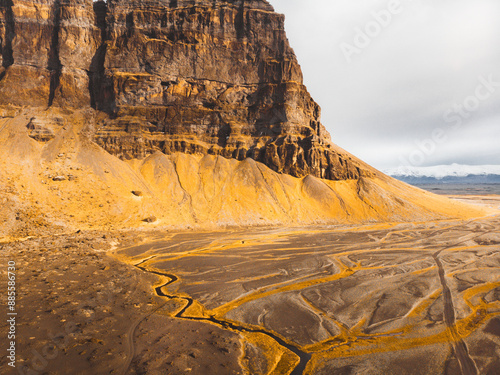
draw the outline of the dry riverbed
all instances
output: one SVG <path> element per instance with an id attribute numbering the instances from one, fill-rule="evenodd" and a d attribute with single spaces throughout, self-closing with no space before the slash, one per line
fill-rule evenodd
<path id="1" fill-rule="evenodd" d="M 10 373 L 67 374 L 277 374 L 497 374 L 500 363 L 500 216 L 491 216 L 475 220 L 334 227 L 238 229 L 215 232 L 82 232 L 69 235 L 57 235 L 1 245 L 2 264 L 16 261 L 17 295 L 16 369 Z M 498 208 L 500 199 L 494 196 L 457 198 Z M 0 360 L 2 372 L 10 370 L 4 355 Z M 2 288 L 6 289 L 6 268 L 2 273 Z M 2 319 L 2 332 L 7 323 Z"/>

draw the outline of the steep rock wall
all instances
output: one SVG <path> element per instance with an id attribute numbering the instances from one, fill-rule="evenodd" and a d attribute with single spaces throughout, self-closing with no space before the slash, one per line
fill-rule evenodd
<path id="1" fill-rule="evenodd" d="M 1 106 L 62 107 L 68 112 L 90 106 L 104 114 L 96 124 L 95 141 L 107 151 L 123 159 L 143 158 L 158 151 L 165 153 L 211 154 L 239 160 L 250 158 L 263 163 L 274 171 L 298 177 L 309 175 L 332 180 L 355 179 L 372 174 L 367 166 L 333 147 L 328 133 L 320 122 L 320 109 L 303 86 L 301 69 L 285 35 L 283 15 L 275 13 L 271 5 L 263 0 L 210 1 L 206 0 L 166 1 L 110 0 L 106 3 L 89 0 L 1 0 L 0 5 L 0 41 L 1 45 L 0 102 Z"/>

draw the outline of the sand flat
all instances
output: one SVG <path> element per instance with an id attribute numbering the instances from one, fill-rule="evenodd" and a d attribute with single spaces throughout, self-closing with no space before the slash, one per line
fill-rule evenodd
<path id="1" fill-rule="evenodd" d="M 495 374 L 499 367 L 500 295 L 500 215 L 467 220 L 280 228 L 239 228 L 216 231 L 182 231 L 81 232 L 71 235 L 53 235 L 2 245 L 2 256 L 15 259 L 19 269 L 19 344 L 18 364 L 24 368 L 55 374 L 80 373 L 109 374 L 302 374 Z M 474 200 L 491 208 L 500 206 L 500 197 L 456 198 Z"/>
<path id="2" fill-rule="evenodd" d="M 209 232 L 192 234 L 173 234 L 141 245 L 142 253 L 134 246 L 116 252 L 119 258 L 131 264 L 140 263 L 145 271 L 166 272 L 179 278 L 162 290 L 166 295 L 190 298 L 200 305 L 196 317 L 217 318 L 216 325 L 234 321 L 240 327 L 264 330 L 283 339 L 302 352 L 310 354 L 305 373 L 330 373 L 340 359 L 349 358 L 350 373 L 366 371 L 367 361 L 376 361 L 369 373 L 387 373 L 383 368 L 391 368 L 391 358 L 397 353 L 398 362 L 410 364 L 434 345 L 443 357 L 430 373 L 443 374 L 459 367 L 464 374 L 493 373 L 498 356 L 486 361 L 476 353 L 474 344 L 480 335 L 482 344 L 495 348 L 499 336 L 483 331 L 486 326 L 495 327 L 500 313 L 500 217 L 493 215 L 485 218 L 424 223 L 382 224 L 348 227 L 280 228 L 225 232 Z M 494 197 L 459 198 L 494 208 L 500 201 Z M 189 308 L 178 315 L 179 319 L 189 320 L 191 316 Z M 401 373 L 414 373 L 408 368 Z"/>

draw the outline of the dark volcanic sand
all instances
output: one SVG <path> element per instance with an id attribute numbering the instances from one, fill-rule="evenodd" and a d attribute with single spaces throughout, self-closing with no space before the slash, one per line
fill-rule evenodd
<path id="1" fill-rule="evenodd" d="M 206 232 L 161 233 L 157 232 L 111 233 L 86 233 L 37 239 L 2 246 L 3 265 L 8 260 L 16 260 L 18 283 L 17 365 L 26 365 L 42 374 L 244 374 L 287 373 L 330 374 L 498 374 L 500 338 L 500 216 L 462 222 L 442 222 L 376 225 L 357 227 L 323 227 L 292 229 L 253 229 Z M 7 368 L 7 358 L 1 357 L 2 372 Z M 499 206 L 490 196 L 485 202 L 491 206 Z M 109 244 L 121 242 L 114 251 Z M 2 318 L 2 332 L 7 325 Z"/>
<path id="2" fill-rule="evenodd" d="M 148 274 L 111 258 L 105 251 L 110 249 L 109 242 L 136 240 L 136 234 L 118 235 L 106 234 L 106 239 L 102 238 L 103 234 L 93 232 L 34 240 L 1 246 L 2 264 L 13 259 L 17 265 L 18 292 L 17 359 L 18 369 L 12 371 L 7 365 L 7 359 L 3 354 L 0 360 L 1 374 L 123 374 L 133 353 L 133 360 L 127 373 L 170 374 L 242 374 L 238 359 L 242 350 L 238 335 L 207 324 L 173 319 L 165 314 L 176 308 L 175 303 L 165 305 L 164 299 L 155 296 L 151 287 L 157 280 L 156 276 Z M 6 332 L 5 319 L 1 319 L 2 332 Z M 2 288 L 5 288 L 6 276 L 2 273 Z M 2 352 L 6 353 L 6 341 L 2 340 Z M 129 340 L 132 334 L 134 338 L 132 348 Z"/>

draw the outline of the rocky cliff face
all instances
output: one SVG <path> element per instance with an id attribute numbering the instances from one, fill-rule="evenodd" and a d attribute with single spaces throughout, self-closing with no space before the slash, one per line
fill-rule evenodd
<path id="1" fill-rule="evenodd" d="M 423 192 L 385 176 L 332 144 L 320 121 L 320 110 L 302 83 L 301 71 L 284 33 L 283 20 L 266 1 L 217 0 L 154 1 L 110 0 L 106 3 L 87 0 L 0 0 L 0 242 L 60 230 L 127 228 L 134 227 L 210 228 L 240 225 L 295 225 L 434 220 L 449 218 L 469 218 L 484 215 L 484 211 Z"/>
<path id="2" fill-rule="evenodd" d="M 101 34 L 96 21 L 92 0 L 72 0 L 68 1 L 42 0 L 22 1 L 2 0 L 0 10 L 0 32 L 2 63 L 0 78 L 0 105 L 31 106 L 45 107 L 55 105 L 71 108 L 76 108 L 90 104 L 88 72 L 97 48 L 101 43 Z"/>
<path id="3" fill-rule="evenodd" d="M 372 174 L 363 164 L 334 148 L 326 131 L 320 122 L 320 109 L 303 86 L 301 69 L 285 35 L 283 16 L 275 13 L 271 5 L 263 0 L 146 0 L 110 0 L 106 3 L 89 0 L 2 0 L 0 10 L 1 69 L 0 74 L 0 105 L 43 107 L 57 106 L 69 111 L 89 107 L 107 115 L 96 117 L 94 140 L 107 151 L 123 159 L 144 158 L 157 151 L 165 153 L 211 154 L 241 160 L 250 158 L 263 163 L 275 171 L 298 177 L 310 175 L 331 180 L 355 179 Z"/>

